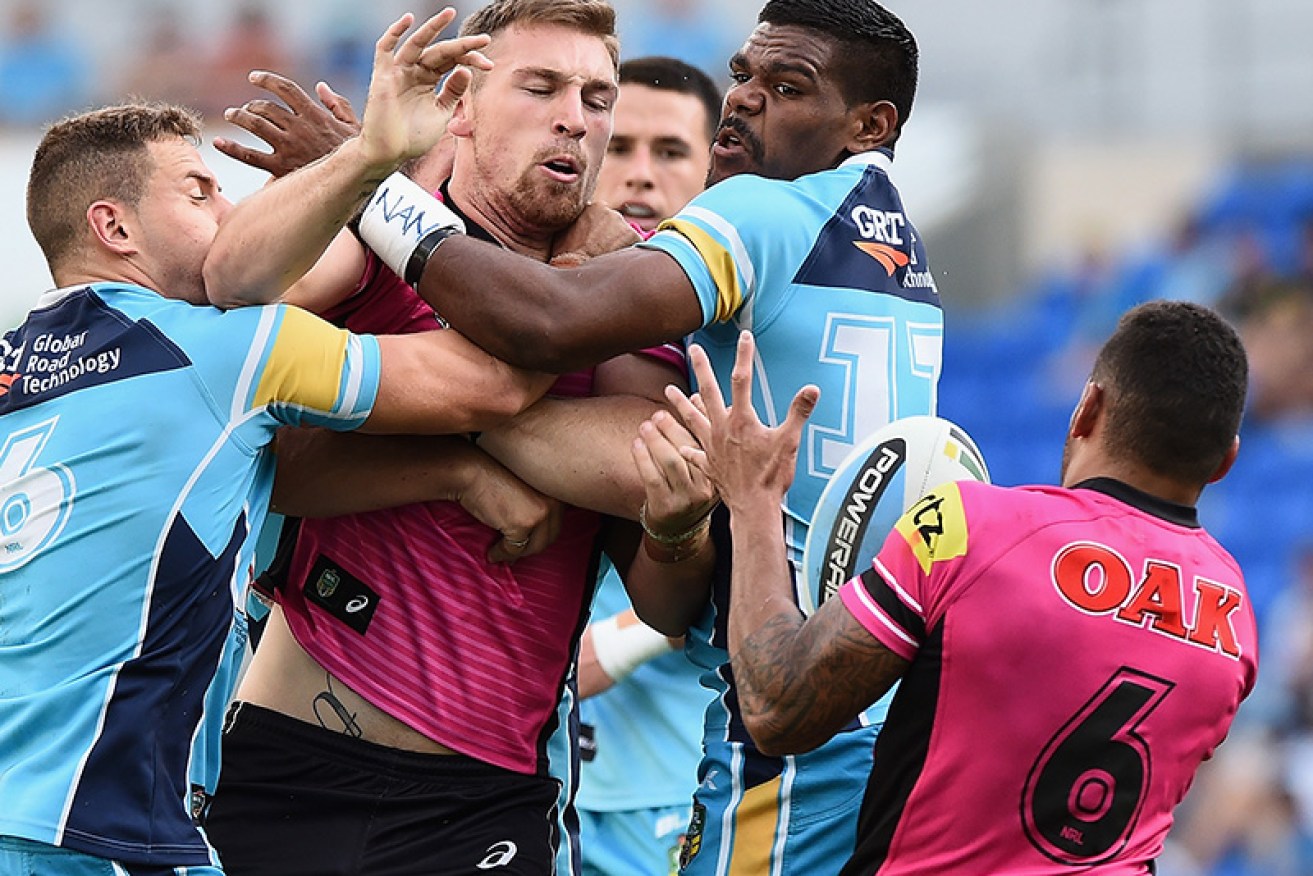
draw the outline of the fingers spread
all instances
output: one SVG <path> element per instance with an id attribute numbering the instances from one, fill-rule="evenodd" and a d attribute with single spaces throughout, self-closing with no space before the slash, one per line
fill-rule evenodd
<path id="1" fill-rule="evenodd" d="M 325 81 L 316 84 L 316 92 L 324 106 L 340 121 L 357 128 L 359 124 L 357 116 L 349 99 L 333 90 Z"/>
<path id="2" fill-rule="evenodd" d="M 274 166 L 273 161 L 274 156 L 270 153 L 260 152 L 226 138 L 216 137 L 212 143 L 216 150 L 244 164 L 272 174 Z"/>
<path id="3" fill-rule="evenodd" d="M 711 432 L 711 425 L 704 408 L 698 403 L 688 397 L 677 387 L 673 385 L 668 385 L 665 390 L 665 397 L 684 425 L 699 443 L 705 443 Z"/>
<path id="4" fill-rule="evenodd" d="M 378 59 L 380 55 L 391 55 L 398 45 L 403 34 L 410 28 L 414 21 L 414 15 L 408 12 L 404 14 L 392 24 L 388 28 L 376 43 L 375 54 L 375 69 L 378 68 Z"/>
<path id="5" fill-rule="evenodd" d="M 733 409 L 741 417 L 750 417 L 755 420 L 755 412 L 752 406 L 752 372 L 755 353 L 755 345 L 752 334 L 743 330 L 739 335 L 735 361 L 731 374 L 731 398 Z"/>
<path id="6" fill-rule="evenodd" d="M 256 70 L 252 72 L 249 77 L 251 83 L 269 92 L 279 98 L 295 111 L 299 107 L 307 107 L 311 102 L 309 96 L 303 89 L 292 80 L 273 72 Z"/>

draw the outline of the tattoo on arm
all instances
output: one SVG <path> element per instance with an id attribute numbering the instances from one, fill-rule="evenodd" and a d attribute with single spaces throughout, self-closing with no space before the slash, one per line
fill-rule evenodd
<path id="1" fill-rule="evenodd" d="M 774 739 L 789 751 L 807 751 L 820 745 L 881 697 L 906 670 L 908 662 L 880 644 L 836 599 L 805 621 L 801 614 L 774 616 L 743 642 L 732 663 L 743 715 L 760 728 L 753 737 Z"/>
<path id="2" fill-rule="evenodd" d="M 364 733 L 355 720 L 355 715 L 347 708 L 333 691 L 333 682 L 330 674 L 326 673 L 326 689 L 315 696 L 312 702 L 312 708 L 321 727 L 332 730 L 338 730 L 345 735 L 360 738 Z M 332 716 L 326 716 L 325 712 L 331 712 Z"/>

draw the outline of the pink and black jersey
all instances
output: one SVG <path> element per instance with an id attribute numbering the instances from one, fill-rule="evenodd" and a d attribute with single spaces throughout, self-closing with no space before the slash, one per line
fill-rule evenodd
<path id="1" fill-rule="evenodd" d="M 1147 873 L 1172 825 L 1172 809 L 1184 798 L 1197 768 L 1224 738 L 1237 709 L 1255 683 L 1258 644 L 1254 616 L 1238 564 L 1198 523 L 1194 509 L 1164 502 L 1113 480 L 1095 479 L 1071 489 L 1039 487 L 1008 489 L 970 482 L 947 485 L 918 502 L 900 521 L 868 571 L 841 589 L 842 604 L 884 645 L 910 661 L 877 746 L 860 822 L 857 847 L 843 874 L 986 873 L 1066 874 L 1096 867 L 1105 873 Z"/>
<path id="2" fill-rule="evenodd" d="M 542 749 L 554 725 L 555 709 L 591 599 L 594 546 L 601 519 L 592 512 L 566 506 L 558 540 L 545 551 L 512 564 L 490 564 L 485 555 L 500 534 L 473 518 L 456 502 L 430 502 L 354 515 L 302 521 L 287 586 L 278 595 L 292 633 L 314 659 L 374 705 L 436 741 L 479 760 L 522 773 L 545 771 Z M 415 292 L 370 254 L 361 290 L 325 316 L 362 333 L 406 333 L 440 328 L 433 311 Z M 551 394 L 576 398 L 592 394 L 591 370 L 561 377 Z"/>
<path id="3" fill-rule="evenodd" d="M 594 512 L 565 505 L 558 539 L 544 551 L 511 564 L 490 564 L 485 556 L 500 534 L 475 519 L 456 502 L 427 502 L 356 515 L 302 521 L 287 580 L 278 597 L 294 637 L 318 663 L 374 705 L 428 737 L 462 754 L 520 773 L 547 773 L 546 743 L 556 726 L 556 709 L 591 602 L 596 576 L 596 544 L 601 518 Z M 358 291 L 323 316 L 362 334 L 401 334 L 440 329 L 443 325 L 431 307 L 367 249 L 367 263 Z M 562 375 L 548 393 L 560 397 L 585 397 L 593 394 L 593 369 Z M 682 371 L 685 366 L 682 349 L 669 344 L 643 353 Z M 470 235 L 495 242 L 483 229 L 467 220 Z"/>

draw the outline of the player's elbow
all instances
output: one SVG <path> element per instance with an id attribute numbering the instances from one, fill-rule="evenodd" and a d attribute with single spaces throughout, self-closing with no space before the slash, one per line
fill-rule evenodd
<path id="1" fill-rule="evenodd" d="M 230 309 L 243 306 L 272 303 L 278 296 L 268 289 L 259 289 L 246 281 L 240 260 L 226 248 L 217 244 L 207 256 L 202 269 L 202 276 L 205 290 L 209 303 L 222 309 Z"/>
<path id="2" fill-rule="evenodd" d="M 538 372 L 527 372 L 505 366 L 505 375 L 498 390 L 480 394 L 460 408 L 467 420 L 457 431 L 466 432 L 485 431 L 501 425 L 518 415 L 541 398 L 555 380 L 555 376 Z"/>
<path id="3" fill-rule="evenodd" d="M 826 740 L 817 738 L 804 727 L 799 727 L 787 710 L 767 705 L 750 708 L 745 704 L 743 708 L 743 719 L 750 736 L 757 748 L 762 754 L 773 757 L 800 754 L 813 750 Z"/>

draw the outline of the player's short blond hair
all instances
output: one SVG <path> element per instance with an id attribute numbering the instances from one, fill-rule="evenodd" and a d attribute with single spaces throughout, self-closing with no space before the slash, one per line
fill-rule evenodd
<path id="1" fill-rule="evenodd" d="M 490 4 L 467 16 L 460 29 L 461 35 L 485 33 L 495 38 L 498 33 L 516 24 L 544 24 L 557 25 L 603 39 L 614 65 L 618 70 L 620 50 L 616 26 L 616 12 L 607 0 L 495 0 Z"/>

